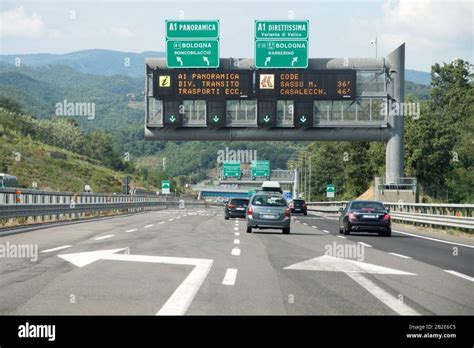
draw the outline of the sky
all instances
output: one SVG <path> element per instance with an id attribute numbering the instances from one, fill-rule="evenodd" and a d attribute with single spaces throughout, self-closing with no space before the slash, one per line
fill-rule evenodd
<path id="1" fill-rule="evenodd" d="M 385 56 L 404 42 L 406 43 L 406 68 L 427 71 L 433 63 L 450 62 L 454 58 L 461 58 L 473 63 L 474 0 L 454 1 L 427 0 L 423 1 L 404 0 L 336 1 L 248 1 L 240 0 L 214 1 L 106 0 L 36 0 L 22 1 L 0 0 L 0 54 L 50 53 L 65 53 L 86 49 L 108 49 L 131 52 L 165 51 L 165 19 L 220 19 L 220 57 L 253 57 L 254 43 L 253 23 L 257 19 L 270 19 L 274 20 L 301 19 L 309 20 L 309 58 L 346 57 L 375 57 L 375 45 L 369 42 L 377 38 L 378 56 Z"/>

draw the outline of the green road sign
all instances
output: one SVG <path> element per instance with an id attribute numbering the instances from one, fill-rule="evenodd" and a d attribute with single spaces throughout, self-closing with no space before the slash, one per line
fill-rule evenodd
<path id="1" fill-rule="evenodd" d="M 170 181 L 168 180 L 162 180 L 162 194 L 169 194 L 170 192 Z"/>
<path id="2" fill-rule="evenodd" d="M 264 177 L 269 178 L 270 176 L 270 162 L 268 161 L 253 161 L 251 164 L 251 173 L 252 179 L 254 179 L 258 177 Z"/>
<path id="3" fill-rule="evenodd" d="M 190 21 L 186 20 L 166 20 L 166 39 L 186 38 L 190 39 L 203 38 L 208 38 L 219 39 L 219 21 L 217 20 Z"/>
<path id="4" fill-rule="evenodd" d="M 255 39 L 308 39 L 308 32 L 309 22 L 308 20 L 300 21 L 267 21 L 255 20 Z"/>
<path id="5" fill-rule="evenodd" d="M 332 184 L 328 184 L 326 190 L 327 198 L 334 198 L 335 194 L 335 186 Z"/>
<path id="6" fill-rule="evenodd" d="M 223 178 L 225 179 L 228 177 L 235 177 L 240 179 L 241 175 L 241 166 L 240 162 L 223 162 Z"/>
<path id="7" fill-rule="evenodd" d="M 308 44 L 307 40 L 255 40 L 255 64 L 257 68 L 308 68 Z"/>
<path id="8" fill-rule="evenodd" d="M 210 40 L 167 40 L 167 46 L 166 59 L 168 68 L 219 68 L 219 43 L 217 39 L 212 39 Z"/>

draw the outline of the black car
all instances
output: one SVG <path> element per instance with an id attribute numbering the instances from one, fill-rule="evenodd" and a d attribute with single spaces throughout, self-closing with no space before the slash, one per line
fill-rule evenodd
<path id="1" fill-rule="evenodd" d="M 230 218 L 231 217 L 236 217 L 245 218 L 246 216 L 246 210 L 249 203 L 249 199 L 241 198 L 234 198 L 225 204 L 225 206 L 224 211 L 226 220 Z"/>
<path id="2" fill-rule="evenodd" d="M 391 237 L 391 221 L 389 213 L 389 209 L 385 208 L 384 203 L 377 201 L 369 201 L 355 200 L 348 203 L 345 208 L 340 208 L 339 227 L 339 232 L 348 235 L 352 232 L 375 232 L 382 236 Z"/>
<path id="3" fill-rule="evenodd" d="M 305 215 L 307 215 L 307 206 L 305 201 L 301 199 L 295 199 L 290 203 L 291 213 L 301 213 Z"/>

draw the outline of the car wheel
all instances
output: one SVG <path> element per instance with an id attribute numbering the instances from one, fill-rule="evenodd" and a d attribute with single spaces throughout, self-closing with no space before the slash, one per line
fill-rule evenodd
<path id="1" fill-rule="evenodd" d="M 247 227 L 246 232 L 248 233 L 252 233 L 252 228 L 248 226 Z"/>
<path id="2" fill-rule="evenodd" d="M 345 226 L 343 226 L 343 234 L 346 235 L 350 235 L 350 230 L 345 228 Z"/>
<path id="3" fill-rule="evenodd" d="M 225 220 L 228 220 L 229 219 L 229 215 L 225 215 Z"/>
<path id="4" fill-rule="evenodd" d="M 343 228 L 339 227 L 339 234 L 342 234 L 343 232 Z"/>
<path id="5" fill-rule="evenodd" d="M 307 212 L 304 212 L 304 215 L 307 216 Z"/>
<path id="6" fill-rule="evenodd" d="M 386 238 L 387 237 L 391 237 L 391 229 L 389 230 L 386 232 L 385 233 Z"/>
<path id="7" fill-rule="evenodd" d="M 283 234 L 290 234 L 290 228 L 283 228 Z"/>

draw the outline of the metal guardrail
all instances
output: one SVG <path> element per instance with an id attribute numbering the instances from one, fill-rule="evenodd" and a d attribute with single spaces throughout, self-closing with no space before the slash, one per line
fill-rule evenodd
<path id="1" fill-rule="evenodd" d="M 0 219 L 8 219 L 25 217 L 66 216 L 73 218 L 77 218 L 86 213 L 94 212 L 113 211 L 135 212 L 151 210 L 172 208 L 201 207 L 208 207 L 216 204 L 190 199 L 186 199 L 170 197 L 149 195 L 133 195 L 90 193 L 56 192 L 22 189 L 0 189 Z"/>
<path id="2" fill-rule="evenodd" d="M 474 219 L 473 214 L 474 208 L 474 204 L 445 204 L 411 203 L 389 202 L 384 202 L 384 205 L 390 209 L 390 213 L 392 220 L 423 225 L 450 227 L 462 229 L 474 230 Z M 308 202 L 309 210 L 318 211 L 329 213 L 337 213 L 339 208 L 345 206 L 349 201 L 334 201 L 332 202 Z"/>

